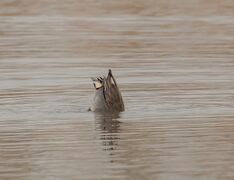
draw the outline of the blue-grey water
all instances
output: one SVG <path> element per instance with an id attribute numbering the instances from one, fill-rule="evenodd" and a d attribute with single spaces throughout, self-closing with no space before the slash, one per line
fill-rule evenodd
<path id="1" fill-rule="evenodd" d="M 15 1 L 1 0 L 0 5 L 0 179 L 9 180 L 13 179 L 22 180 L 82 179 L 89 180 L 103 179 L 128 180 L 222 180 L 232 180 L 234 176 L 234 9 L 234 3 L 230 1 L 187 1 L 183 0 L 167 1 L 139 1 L 113 1 L 49 0 L 29 0 Z M 125 102 L 126 111 L 118 115 L 107 116 L 86 111 L 92 100 L 94 89 L 90 78 L 106 74 L 110 67 L 117 80 Z"/>

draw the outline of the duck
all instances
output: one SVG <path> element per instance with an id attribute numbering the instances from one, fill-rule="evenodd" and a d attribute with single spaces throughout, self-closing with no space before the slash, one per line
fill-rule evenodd
<path id="1" fill-rule="evenodd" d="M 94 78 L 90 78 L 92 79 L 95 90 L 93 101 L 91 106 L 89 109 L 90 111 L 97 112 L 108 112 L 112 113 L 121 112 L 125 111 L 125 108 L 123 99 L 120 91 L 118 87 L 117 82 L 114 77 L 111 69 L 109 69 L 107 76 L 102 76 Z"/>

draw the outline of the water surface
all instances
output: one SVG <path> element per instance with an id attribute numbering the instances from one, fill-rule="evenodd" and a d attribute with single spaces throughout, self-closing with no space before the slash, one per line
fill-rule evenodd
<path id="1" fill-rule="evenodd" d="M 224 1 L 220 4 L 208 1 L 198 2 L 178 0 L 171 2 L 155 1 L 86 1 L 34 1 L 24 0 L 19 2 L 3 0 L 0 4 L 0 122 L 0 179 L 39 179 L 102 179 L 135 180 L 150 179 L 175 180 L 234 179 L 234 173 L 234 68 L 234 4 L 230 1 Z M 126 111 L 120 114 L 110 115 L 95 114 L 88 111 L 94 90 L 90 77 L 106 74 L 109 68 L 113 70 L 124 98 Z"/>

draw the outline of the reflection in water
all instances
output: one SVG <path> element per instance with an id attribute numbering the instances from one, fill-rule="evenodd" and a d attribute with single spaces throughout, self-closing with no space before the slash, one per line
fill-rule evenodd
<path id="1" fill-rule="evenodd" d="M 118 121 L 118 118 L 120 118 L 119 113 L 95 113 L 95 118 L 96 122 L 99 126 L 98 129 L 100 129 L 102 133 L 101 132 L 100 138 L 102 141 L 103 146 L 105 151 L 111 151 L 116 149 L 118 145 L 118 141 L 119 139 L 118 135 L 121 121 Z"/>

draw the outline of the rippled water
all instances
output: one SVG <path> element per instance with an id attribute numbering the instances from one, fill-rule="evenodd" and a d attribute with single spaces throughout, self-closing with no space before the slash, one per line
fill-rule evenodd
<path id="1" fill-rule="evenodd" d="M 230 179 L 234 179 L 234 77 L 234 5 L 232 1 L 225 1 L 218 3 L 207 1 L 201 2 L 178 0 L 172 2 L 158 1 L 93 1 L 51 1 L 47 0 L 37 1 L 22 0 L 18 2 L 3 0 L 0 4 L 0 149 L 0 179 L 119 179 L 138 180 L 148 179 L 177 180 Z M 120 114 L 109 115 L 97 114 L 88 111 L 94 90 L 90 77 L 106 74 L 111 67 L 121 89 L 127 110 Z"/>

